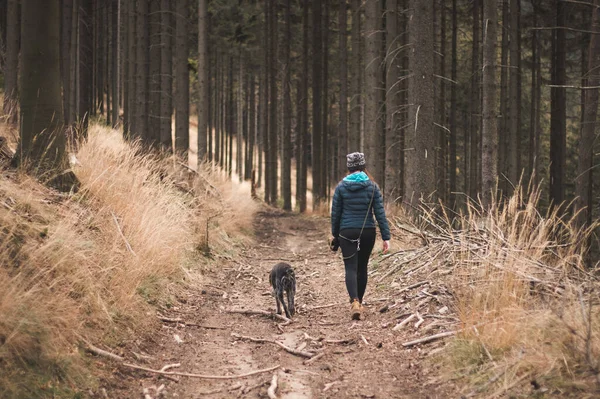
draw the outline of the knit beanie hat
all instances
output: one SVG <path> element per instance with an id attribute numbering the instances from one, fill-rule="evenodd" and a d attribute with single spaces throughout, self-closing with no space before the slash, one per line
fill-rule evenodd
<path id="1" fill-rule="evenodd" d="M 355 170 L 363 168 L 366 164 L 365 157 L 363 153 L 357 152 L 353 152 L 355 153 L 348 154 L 347 157 L 347 168 L 351 170 Z"/>

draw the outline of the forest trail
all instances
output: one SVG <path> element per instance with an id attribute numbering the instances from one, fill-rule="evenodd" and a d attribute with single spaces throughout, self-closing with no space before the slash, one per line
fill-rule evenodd
<path id="1" fill-rule="evenodd" d="M 277 398 L 451 398 L 451 387 L 441 384 L 436 367 L 426 361 L 428 349 L 404 349 L 401 344 L 408 338 L 390 328 L 398 322 L 395 314 L 378 312 L 383 302 L 376 300 L 385 296 L 385 288 L 375 289 L 375 284 L 370 284 L 365 301 L 368 312 L 364 321 L 351 321 L 344 282 L 342 260 L 328 249 L 329 226 L 327 218 L 302 216 L 271 209 L 264 209 L 257 213 L 254 223 L 256 241 L 234 258 L 226 259 L 219 255 L 223 264 L 203 276 L 203 284 L 186 293 L 171 310 L 163 312 L 165 317 L 182 319 L 189 324 L 196 323 L 204 327 L 165 322 L 150 343 L 140 344 L 151 357 L 144 365 L 158 370 L 166 364 L 181 363 L 175 371 L 217 375 L 238 375 L 279 365 Z M 166 397 L 191 398 L 265 398 L 274 372 L 268 372 L 245 378 L 226 380 L 211 380 L 179 377 L 179 383 L 148 372 L 131 370 L 123 371 L 120 383 L 113 385 L 114 392 L 108 392 L 110 397 L 140 397 L 143 388 L 165 384 Z M 263 310 L 271 312 L 275 310 L 275 300 L 270 294 L 268 274 L 272 266 L 279 261 L 288 262 L 294 267 L 298 286 L 296 297 L 297 312 L 291 324 L 278 327 L 278 322 L 264 316 L 227 313 L 231 309 Z M 307 365 L 304 358 L 288 353 L 273 343 L 256 343 L 236 338 L 232 334 L 278 341 L 290 347 L 324 354 Z M 328 342 L 347 339 L 346 343 Z M 378 257 L 379 245 L 374 251 Z"/>

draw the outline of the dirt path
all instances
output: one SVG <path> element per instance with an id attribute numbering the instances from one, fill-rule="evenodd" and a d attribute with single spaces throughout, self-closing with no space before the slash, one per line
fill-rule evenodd
<path id="1" fill-rule="evenodd" d="M 438 370 L 423 361 L 427 356 L 427 349 L 404 349 L 401 344 L 407 339 L 390 328 L 397 322 L 395 315 L 376 311 L 382 303 L 376 300 L 386 295 L 383 287 L 378 291 L 370 284 L 365 300 L 368 311 L 366 320 L 357 322 L 350 320 L 341 259 L 328 250 L 326 243 L 329 229 L 327 219 L 301 216 L 270 210 L 258 213 L 255 223 L 256 244 L 208 275 L 208 282 L 196 292 L 187 293 L 187 298 L 167 315 L 218 329 L 190 326 L 165 322 L 152 345 L 143 345 L 152 357 L 147 362 L 148 366 L 158 368 L 170 363 L 181 363 L 180 371 L 205 374 L 228 375 L 245 373 L 280 364 L 281 368 L 277 372 L 279 380 L 278 398 L 436 398 L 457 397 L 448 386 L 440 386 L 437 378 Z M 133 371 L 120 374 L 123 378 L 121 388 L 109 393 L 109 397 L 141 397 L 142 387 L 165 384 L 165 397 L 192 398 L 266 398 L 273 372 L 235 380 L 205 380 L 182 377 L 176 382 L 144 372 Z M 276 302 L 269 294 L 268 272 L 277 261 L 287 261 L 294 267 L 298 281 L 297 310 L 293 323 L 278 329 L 277 322 L 265 317 L 226 313 L 226 309 L 256 309 L 274 311 Z M 304 364 L 305 359 L 288 353 L 276 345 L 242 341 L 234 338 L 231 333 L 279 341 L 292 348 L 306 344 L 305 350 L 325 353 L 310 364 Z M 329 343 L 323 340 L 346 340 L 351 343 Z M 306 336 L 325 339 L 316 343 Z M 335 306 L 313 308 L 331 304 Z"/>

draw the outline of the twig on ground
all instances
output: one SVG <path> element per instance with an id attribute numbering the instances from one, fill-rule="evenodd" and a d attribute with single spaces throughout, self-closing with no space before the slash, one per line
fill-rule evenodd
<path id="1" fill-rule="evenodd" d="M 418 329 L 422 324 L 425 320 L 419 313 L 417 310 L 416 315 L 419 320 L 415 324 L 415 329 Z"/>
<path id="2" fill-rule="evenodd" d="M 304 364 L 307 365 L 308 365 L 323 357 L 324 357 L 325 353 L 323 352 L 321 353 L 320 353 L 315 356 L 311 357 L 311 358 L 304 361 Z"/>
<path id="3" fill-rule="evenodd" d="M 245 336 L 240 335 L 236 333 L 230 333 L 235 338 L 245 340 L 258 343 L 269 343 L 277 345 L 289 353 L 299 356 L 303 357 L 308 358 L 315 356 L 314 352 L 299 351 L 295 349 L 289 347 L 284 344 L 274 340 L 265 339 L 261 338 L 256 338 Z"/>
<path id="4" fill-rule="evenodd" d="M 302 342 L 296 349 L 296 350 L 301 351 L 306 348 L 307 344 L 306 342 Z"/>
<path id="5" fill-rule="evenodd" d="M 409 316 L 401 322 L 396 325 L 392 330 L 395 331 L 397 331 L 404 327 L 407 324 L 413 319 L 417 316 L 414 314 L 412 314 Z"/>
<path id="6" fill-rule="evenodd" d="M 176 363 L 174 364 L 169 364 L 164 366 L 159 370 L 162 372 L 166 371 L 172 368 L 177 368 L 181 366 L 181 364 L 180 363 Z"/>
<path id="7" fill-rule="evenodd" d="M 360 336 L 362 341 L 367 345 L 369 345 L 369 343 L 365 337 L 365 336 L 361 334 Z"/>
<path id="8" fill-rule="evenodd" d="M 232 313 L 248 315 L 260 315 L 268 317 L 285 322 L 286 323 L 291 323 L 291 320 L 284 316 L 274 313 L 262 310 L 248 310 L 234 309 L 230 309 L 225 311 L 228 313 Z"/>
<path id="9" fill-rule="evenodd" d="M 327 308 L 339 305 L 343 305 L 342 304 L 338 302 L 336 303 L 330 303 L 330 304 L 314 306 L 309 308 L 309 310 L 314 310 Z"/>
<path id="10" fill-rule="evenodd" d="M 173 372 L 156 370 L 148 368 L 133 364 L 126 363 L 122 363 L 123 366 L 126 367 L 161 375 L 180 376 L 188 377 L 193 378 L 226 380 L 243 378 L 267 372 L 273 371 L 279 368 L 280 364 L 266 369 L 257 370 L 243 374 L 227 376 L 211 375 L 196 374 L 192 373 L 180 372 Z"/>
<path id="11" fill-rule="evenodd" d="M 277 373 L 274 373 L 271 381 L 271 385 L 269 387 L 267 391 L 267 393 L 270 399 L 277 399 L 276 390 L 277 392 L 278 384 L 278 378 Z"/>
<path id="12" fill-rule="evenodd" d="M 415 340 L 403 343 L 402 342 L 402 346 L 407 347 L 408 347 L 423 343 L 426 343 L 440 339 L 451 336 L 455 335 L 460 331 L 447 331 L 449 332 L 445 332 L 425 337 Z"/>
<path id="13" fill-rule="evenodd" d="M 341 382 L 339 381 L 335 381 L 325 384 L 323 391 L 324 392 L 328 391 L 330 388 L 339 383 Z"/>

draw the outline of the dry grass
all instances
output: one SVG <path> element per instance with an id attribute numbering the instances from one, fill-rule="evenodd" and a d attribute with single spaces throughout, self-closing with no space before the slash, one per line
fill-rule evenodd
<path id="1" fill-rule="evenodd" d="M 472 396 L 497 397 L 509 392 L 524 395 L 540 395 L 547 391 L 554 394 L 577 391 L 580 397 L 592 396 L 598 393 L 600 379 L 598 358 L 600 354 L 600 312 L 597 301 L 599 284 L 593 272 L 585 269 L 586 244 L 595 225 L 584 231 L 575 227 L 574 219 L 561 219 L 555 209 L 544 216 L 538 212 L 539 190 L 527 195 L 519 191 L 503 206 L 494 205 L 488 214 L 481 214 L 478 207 L 470 207 L 466 215 L 461 215 L 450 222 L 450 218 L 427 215 L 425 224 L 446 226 L 432 235 L 445 236 L 446 245 L 442 257 L 453 264 L 453 273 L 448 285 L 453 293 L 462 331 L 445 354 L 457 373 L 464 376 Z"/>
<path id="2" fill-rule="evenodd" d="M 20 172 L 5 172 L 0 181 L 0 292 L 0 397 L 20 398 L 72 396 L 79 388 L 89 384 L 80 382 L 88 373 L 85 359 L 76 348 L 81 336 L 101 346 L 103 341 L 114 347 L 155 319 L 147 316 L 151 304 L 168 304 L 171 299 L 165 287 L 171 282 L 178 282 L 189 269 L 198 268 L 205 258 L 196 254 L 203 237 L 202 221 L 209 219 L 209 210 L 215 213 L 210 220 L 211 246 L 221 250 L 238 241 L 244 234 L 239 230 L 250 229 L 255 207 L 240 199 L 245 191 L 214 174 L 192 174 L 180 166 L 179 162 L 156 155 L 144 155 L 139 146 L 124 143 L 119 132 L 93 126 L 88 141 L 81 147 L 77 155 L 80 164 L 73 169 L 83 185 L 75 196 L 65 196 L 46 188 Z"/>

